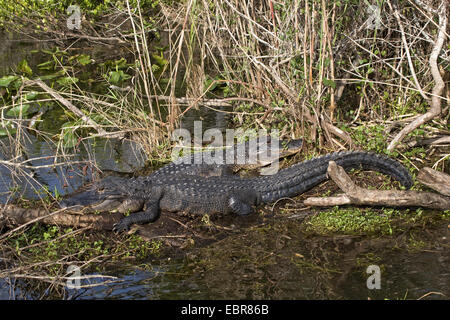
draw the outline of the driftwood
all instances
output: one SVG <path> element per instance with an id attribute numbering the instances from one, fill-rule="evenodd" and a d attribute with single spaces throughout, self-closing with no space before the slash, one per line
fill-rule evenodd
<path id="1" fill-rule="evenodd" d="M 427 145 L 437 146 L 450 144 L 450 136 L 446 135 L 448 136 L 439 136 L 437 137 L 420 140 L 416 140 L 409 143 L 407 143 L 408 147 L 422 146 Z"/>
<path id="2" fill-rule="evenodd" d="M 105 230 L 112 230 L 113 225 L 119 221 L 124 216 L 119 213 L 83 214 L 64 210 L 59 210 L 51 212 L 44 208 L 24 208 L 9 204 L 4 206 L 0 211 L 0 213 L 3 217 L 11 220 L 16 225 L 22 225 L 28 223 L 39 222 L 47 224 L 76 227 L 91 227 L 92 229 Z"/>
<path id="3" fill-rule="evenodd" d="M 450 197 L 450 176 L 444 173 L 436 171 L 428 167 L 425 167 L 419 171 L 417 178 L 421 183 L 433 189 L 442 194 Z"/>
<path id="4" fill-rule="evenodd" d="M 329 206 L 353 204 L 358 205 L 384 206 L 401 207 L 413 207 L 417 206 L 441 210 L 445 210 L 450 209 L 450 197 L 432 192 L 423 192 L 408 190 L 370 190 L 359 187 L 352 181 L 343 168 L 337 165 L 334 161 L 330 161 L 328 169 L 328 173 L 331 178 L 345 194 L 340 196 L 332 197 L 312 197 L 305 200 L 304 204 L 310 206 Z M 450 193 L 450 176 L 435 171 L 427 167 L 420 176 L 425 177 L 426 185 L 444 194 Z"/>

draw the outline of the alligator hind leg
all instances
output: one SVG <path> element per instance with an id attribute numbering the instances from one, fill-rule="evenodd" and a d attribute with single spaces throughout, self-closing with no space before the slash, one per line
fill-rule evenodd
<path id="1" fill-rule="evenodd" d="M 235 213 L 239 215 L 246 215 L 250 214 L 254 212 L 253 206 L 259 205 L 261 201 L 260 195 L 256 191 L 250 190 L 245 190 L 238 193 L 237 192 L 232 194 L 228 197 L 228 206 L 231 212 Z"/>

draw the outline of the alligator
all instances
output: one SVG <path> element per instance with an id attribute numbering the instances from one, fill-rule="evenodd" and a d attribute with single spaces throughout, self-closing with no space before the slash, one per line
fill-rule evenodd
<path id="1" fill-rule="evenodd" d="M 247 141 L 228 146 L 209 149 L 178 158 L 171 163 L 153 172 L 148 178 L 152 179 L 156 177 L 154 176 L 180 174 L 199 175 L 204 177 L 231 174 L 235 173 L 243 168 L 248 169 L 260 169 L 265 167 L 280 159 L 294 154 L 300 151 L 303 145 L 303 139 L 278 140 L 278 138 L 268 135 L 254 138 Z"/>
<path id="2" fill-rule="evenodd" d="M 169 165 L 148 176 L 130 179 L 114 177 L 107 177 L 87 190 L 66 200 L 64 206 L 78 205 L 87 206 L 94 210 L 97 204 L 105 205 L 101 208 L 106 211 L 108 206 L 122 213 L 133 212 L 121 220 L 114 226 L 113 231 L 118 232 L 127 231 L 134 224 L 144 224 L 156 221 L 161 211 L 182 212 L 201 215 L 206 214 L 230 214 L 247 215 L 252 213 L 257 205 L 273 203 L 282 198 L 297 196 L 327 180 L 327 170 L 329 161 L 334 161 L 347 171 L 352 168 L 377 171 L 389 175 L 398 181 L 406 188 L 410 188 L 413 182 L 409 172 L 404 166 L 395 160 L 383 155 L 362 151 L 347 151 L 332 153 L 302 162 L 283 169 L 272 175 L 243 178 L 222 170 L 216 175 L 202 176 L 191 172 L 188 166 Z"/>

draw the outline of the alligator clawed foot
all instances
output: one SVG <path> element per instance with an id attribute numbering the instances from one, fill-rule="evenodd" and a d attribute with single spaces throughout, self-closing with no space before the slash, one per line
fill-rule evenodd
<path id="1" fill-rule="evenodd" d="M 129 223 L 123 219 L 117 223 L 113 225 L 113 227 L 112 231 L 117 234 L 122 233 L 128 231 L 129 231 L 130 227 L 130 223 Z"/>

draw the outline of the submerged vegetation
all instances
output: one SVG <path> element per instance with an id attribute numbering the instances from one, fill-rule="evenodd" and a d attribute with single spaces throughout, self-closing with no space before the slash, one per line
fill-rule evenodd
<path id="1" fill-rule="evenodd" d="M 390 144 L 403 128 L 430 109 L 435 81 L 429 61 L 442 21 L 440 11 L 445 1 L 435 7 L 413 0 L 375 2 L 380 16 L 374 17 L 366 2 L 349 0 L 333 1 L 258 1 L 249 3 L 236 1 L 111 0 L 100 2 L 88 0 L 36 1 L 22 0 L 14 2 L 0 0 L 0 36 L 5 39 L 0 50 L 0 59 L 20 41 L 40 45 L 0 67 L 0 130 L 1 164 L 15 177 L 25 177 L 38 185 L 39 201 L 32 203 L 52 211 L 61 196 L 60 191 L 45 184 L 33 172 L 33 159 L 28 156 L 26 146 L 32 136 L 51 145 L 55 152 L 47 168 L 73 168 L 72 156 L 97 139 L 121 139 L 135 142 L 142 148 L 147 160 L 146 172 L 169 161 L 174 142 L 170 136 L 185 114 L 195 109 L 231 114 L 229 126 L 247 129 L 278 129 L 283 137 L 303 137 L 306 145 L 302 159 L 328 152 L 346 149 L 362 149 L 388 154 L 398 159 L 415 175 L 418 168 L 428 166 L 450 174 L 449 142 L 434 144 L 433 139 L 450 136 L 449 111 L 450 48 L 447 35 L 436 61 L 446 87 L 440 94 L 441 112 L 438 116 L 414 128 L 393 149 Z M 68 266 L 74 262 L 84 267 L 83 272 L 103 272 L 109 264 L 119 261 L 141 261 L 161 253 L 172 238 L 157 237 L 144 240 L 138 235 L 124 235 L 119 239 L 84 228 L 66 228 L 35 223 L 18 227 L 0 219 L 1 277 L 29 274 L 34 281 L 62 285 Z M 448 212 L 433 212 L 420 209 L 360 208 L 335 208 L 318 212 L 307 211 L 309 215 L 301 224 L 301 232 L 307 236 L 394 237 L 412 230 L 432 227 L 449 219 Z M 300 269 L 319 270 L 333 274 L 335 266 L 329 268 L 291 253 L 270 254 L 265 267 L 271 269 L 275 261 L 287 259 Z M 206 215 L 192 226 L 185 221 L 176 221 L 180 230 L 188 229 L 229 230 L 234 228 L 217 226 Z M 71 17 L 67 10 L 70 5 L 79 5 L 81 29 L 67 29 L 67 19 Z M 282 226 L 250 229 L 269 238 Z M 425 240 L 410 237 L 410 247 L 419 250 L 428 246 Z M 20 183 L 0 191 L 9 195 L 20 194 Z M 244 265 L 255 258 L 248 252 L 236 260 Z M 90 155 L 82 164 L 81 174 L 87 176 L 87 162 L 95 166 Z M 182 249 L 196 243 L 191 237 L 182 238 Z M 10 197 L 7 202 L 31 203 Z M 296 207 L 294 214 L 306 209 Z M 265 220 L 265 211 L 258 217 Z M 210 261 L 198 268 L 207 268 Z M 416 184 L 415 189 L 427 189 Z"/>

